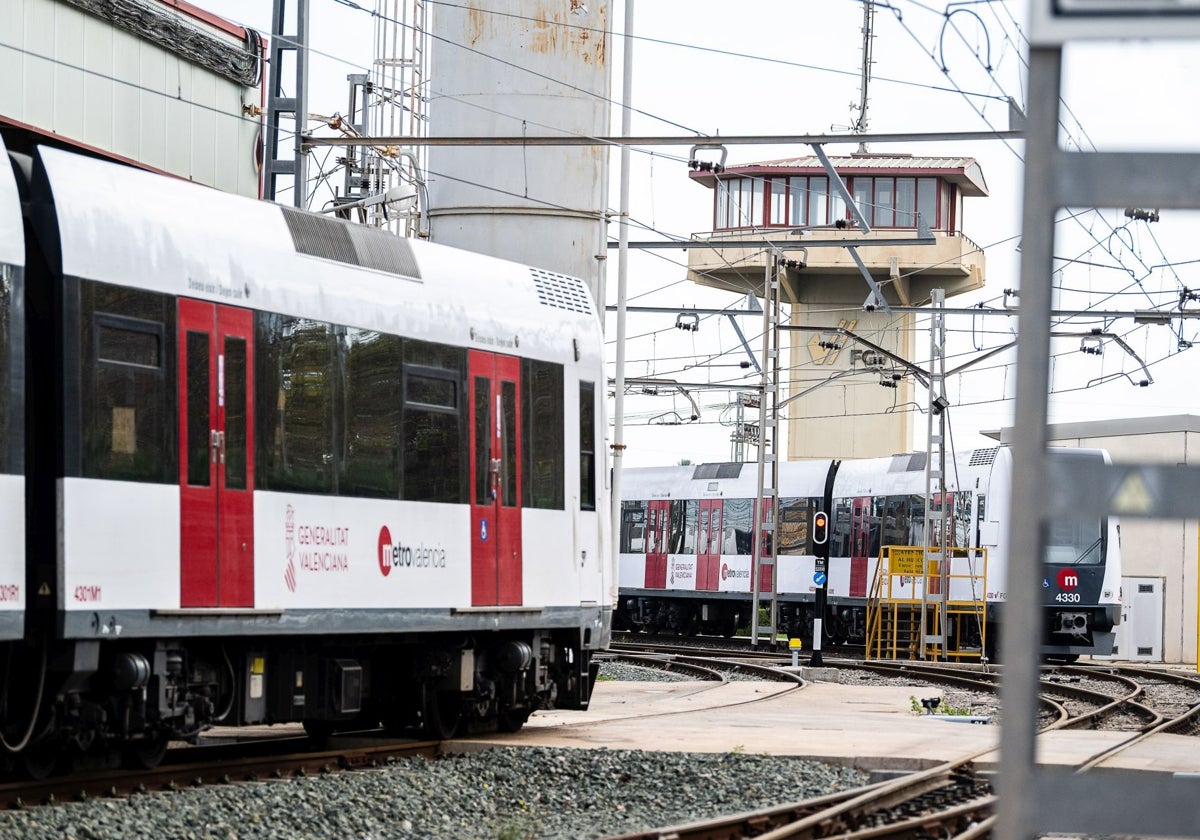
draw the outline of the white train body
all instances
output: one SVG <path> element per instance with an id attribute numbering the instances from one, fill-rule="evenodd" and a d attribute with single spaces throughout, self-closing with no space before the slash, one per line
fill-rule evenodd
<path id="1" fill-rule="evenodd" d="M 690 633 L 700 631 L 730 633 L 748 620 L 752 593 L 753 505 L 759 476 L 755 463 L 626 469 L 623 475 L 618 627 Z M 811 638 L 817 591 L 823 584 L 828 608 L 822 626 L 831 642 L 865 640 L 865 601 L 878 572 L 883 546 L 924 546 L 925 456 L 904 454 L 882 459 L 787 462 L 780 464 L 777 556 L 759 583 L 760 596 L 777 597 L 780 625 L 797 636 Z M 1045 653 L 1065 656 L 1111 653 L 1114 625 L 1119 620 L 1121 567 L 1118 522 L 1113 518 L 1084 525 L 1063 524 L 1050 529 L 1043 581 L 1046 617 Z M 1008 549 L 1012 464 L 1011 450 L 999 447 L 972 451 L 947 464 L 945 481 L 951 547 L 975 551 L 951 552 L 950 599 L 987 602 L 991 642 L 996 639 L 1011 561 Z M 820 509 L 830 516 L 829 560 L 825 572 L 819 572 L 810 519 Z M 920 579 L 894 579 L 892 597 L 920 597 Z M 1108 458 L 1101 450 L 1055 450 L 1055 457 Z"/>
<path id="2" fill-rule="evenodd" d="M 45 691 L 77 716 L 40 747 L 89 754 L 93 744 L 158 745 L 214 724 L 302 720 L 314 731 L 379 721 L 445 735 L 472 721 L 515 728 L 537 707 L 586 707 L 595 671 L 589 655 L 608 644 L 616 584 L 605 489 L 602 332 L 588 289 L 576 278 L 417 241 L 49 148 L 14 169 L 28 184 L 25 228 L 39 253 L 24 278 L 29 353 L 20 352 L 29 420 L 24 470 L 0 477 L 6 538 L 26 527 L 29 550 L 8 552 L 0 562 L 0 617 L 7 577 L 31 595 L 21 656 L 26 667 L 45 653 L 74 666 L 44 674 Z M 0 177 L 0 242 L 23 220 L 13 192 Z M 31 700 L 7 703 L 15 715 L 55 715 Z M 136 725 L 116 733 L 95 722 L 119 712 Z M 151 701 L 129 713 L 132 696 L 149 689 Z M 0 262 L 20 265 L 16 259 L 0 243 Z M 10 670 L 2 690 L 16 690 Z"/>

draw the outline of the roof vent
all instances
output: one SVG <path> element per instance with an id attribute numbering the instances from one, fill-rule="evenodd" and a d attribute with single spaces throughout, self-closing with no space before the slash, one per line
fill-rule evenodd
<path id="1" fill-rule="evenodd" d="M 566 275 L 558 274 L 531 267 L 530 271 L 536 287 L 539 301 L 543 305 L 591 315 L 593 311 L 590 293 L 582 281 L 577 278 Z"/>
<path id="2" fill-rule="evenodd" d="M 409 242 L 402 237 L 378 229 L 281 206 L 297 252 L 308 255 L 381 271 L 408 278 L 420 279 L 420 273 Z"/>
<path id="3" fill-rule="evenodd" d="M 977 449 L 973 451 L 969 462 L 969 466 L 989 465 L 994 463 L 996 455 L 998 451 L 998 446 L 989 448 Z"/>

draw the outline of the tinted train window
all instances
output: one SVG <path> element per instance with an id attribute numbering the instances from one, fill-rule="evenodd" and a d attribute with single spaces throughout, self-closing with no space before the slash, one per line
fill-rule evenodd
<path id="1" fill-rule="evenodd" d="M 258 462 L 256 483 L 263 489 L 308 492 L 334 492 L 334 408 L 335 402 L 334 337 L 330 325 L 309 319 L 260 312 L 256 320 L 256 390 L 258 399 L 256 447 Z"/>
<path id="2" fill-rule="evenodd" d="M 667 552 L 673 554 L 695 554 L 695 547 L 696 531 L 698 520 L 698 500 L 677 500 L 670 501 L 670 514 Z"/>
<path id="3" fill-rule="evenodd" d="M 595 419 L 595 384 L 590 382 L 581 382 L 579 398 L 580 420 L 580 509 L 585 510 L 596 510 L 596 483 L 597 479 L 595 471 L 596 456 L 595 449 L 596 432 Z"/>
<path id="4" fill-rule="evenodd" d="M 460 503 L 467 501 L 466 414 L 462 391 L 465 380 L 466 352 L 462 349 L 407 339 L 403 344 L 405 362 L 403 372 L 404 405 L 401 424 L 403 482 L 402 498 L 415 500 Z"/>
<path id="5" fill-rule="evenodd" d="M 721 554 L 740 554 L 747 555 L 752 553 L 753 503 L 752 499 L 725 499 L 723 506 L 723 528 L 724 532 L 721 543 Z"/>
<path id="6" fill-rule="evenodd" d="M 401 377 L 402 347 L 399 337 L 366 330 L 348 329 L 341 338 L 341 354 L 344 372 L 345 398 L 341 426 L 344 430 L 339 471 L 339 494 L 380 498 L 398 498 L 400 478 Z"/>
<path id="7" fill-rule="evenodd" d="M 816 501 L 805 498 L 782 498 L 780 506 L 780 513 L 778 525 L 779 539 L 778 554 L 804 555 L 814 553 L 810 541 L 809 525 L 810 511 L 816 509 Z"/>
<path id="8" fill-rule="evenodd" d="M 176 425 L 174 377 L 166 364 L 175 335 L 175 300 L 166 295 L 86 280 L 80 284 L 80 432 L 82 472 L 85 477 L 176 483 Z"/>
<path id="9" fill-rule="evenodd" d="M 621 519 L 620 552 L 642 554 L 646 552 L 646 541 L 647 504 L 643 501 L 623 501 L 621 507 Z"/>
<path id="10" fill-rule="evenodd" d="M 565 453 L 564 430 L 564 398 L 563 369 L 561 365 L 524 359 L 522 367 L 523 405 L 523 435 L 525 459 L 524 507 L 549 509 L 564 509 L 564 461 Z"/>

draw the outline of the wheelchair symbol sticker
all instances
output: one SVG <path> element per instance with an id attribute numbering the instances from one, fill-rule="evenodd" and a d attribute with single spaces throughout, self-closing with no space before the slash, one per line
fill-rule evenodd
<path id="1" fill-rule="evenodd" d="M 481 519 L 480 524 L 480 537 L 481 541 L 487 541 L 488 537 L 488 519 Z"/>

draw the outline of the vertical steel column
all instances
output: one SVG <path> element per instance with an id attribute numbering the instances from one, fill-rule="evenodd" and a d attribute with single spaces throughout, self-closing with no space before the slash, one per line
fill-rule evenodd
<path id="1" fill-rule="evenodd" d="M 284 35 L 287 0 L 274 0 L 273 5 L 270 48 L 269 89 L 267 116 L 267 135 L 264 159 L 265 197 L 273 202 L 278 196 L 278 176 L 293 175 L 293 205 L 304 209 L 307 205 L 307 157 L 301 138 L 307 127 L 308 26 L 309 0 L 296 0 L 296 29 L 294 35 Z M 295 94 L 289 97 L 283 94 L 283 53 L 295 50 Z M 294 118 L 292 153 L 291 157 L 280 157 L 279 147 L 283 134 L 280 125 L 280 118 L 289 114 Z"/>
<path id="2" fill-rule="evenodd" d="M 751 645 L 757 646 L 759 638 L 759 618 L 761 577 L 765 566 L 771 569 L 769 624 L 769 641 L 774 644 L 777 632 L 776 588 L 777 584 L 776 565 L 777 552 L 776 525 L 778 518 L 778 463 L 776 451 L 779 365 L 778 353 L 780 290 L 778 255 L 773 253 L 766 258 L 764 271 L 762 392 L 760 402 L 760 425 L 758 447 L 757 491 L 752 519 L 752 571 L 751 580 L 752 596 Z M 763 556 L 763 531 L 769 535 L 771 549 L 768 556 Z M 770 512 L 766 522 L 763 518 L 763 502 L 770 502 Z"/>
<path id="3" fill-rule="evenodd" d="M 922 556 L 922 600 L 920 638 L 920 658 L 925 660 L 928 644 L 937 644 L 940 658 L 946 659 L 949 544 L 947 522 L 945 435 L 946 427 L 944 390 L 945 362 L 944 289 L 932 289 L 931 293 L 930 366 L 927 406 L 927 451 L 925 475 L 924 548 Z M 939 633 L 928 634 L 926 622 L 931 602 L 936 606 Z M 936 567 L 940 590 L 935 597 L 930 592 L 930 566 Z M 931 514 L 935 494 L 941 502 L 937 516 Z"/>
<path id="4" fill-rule="evenodd" d="M 627 262 L 629 234 L 630 168 L 630 151 L 627 143 L 622 143 L 620 151 L 619 222 L 618 235 L 619 239 L 617 289 L 616 348 L 614 426 L 612 448 L 612 546 L 615 569 L 620 549 L 623 457 L 625 448 L 624 434 L 625 345 L 627 313 Z M 622 113 L 621 126 L 622 136 L 629 136 L 631 129 L 631 106 L 634 39 L 632 35 L 634 18 L 635 0 L 626 0 L 624 21 Z M 617 592 L 618 582 L 615 578 L 612 583 L 613 593 Z M 597 307 L 603 311 L 605 301 L 597 300 Z"/>
<path id="5" fill-rule="evenodd" d="M 1051 273 L 1056 205 L 1054 165 L 1057 151 L 1061 47 L 1031 49 L 1028 128 L 1026 143 L 1018 348 L 1013 454 L 1012 511 L 1009 538 L 1010 555 L 1000 653 L 1005 669 L 1001 687 L 1002 728 L 995 837 L 999 840 L 1023 840 L 1035 833 L 1033 804 L 1037 799 L 1035 764 L 1038 679 L 1042 618 L 1039 602 L 1046 524 L 1044 516 L 1047 482 L 1046 476 L 1048 367 L 1052 294 Z"/>

